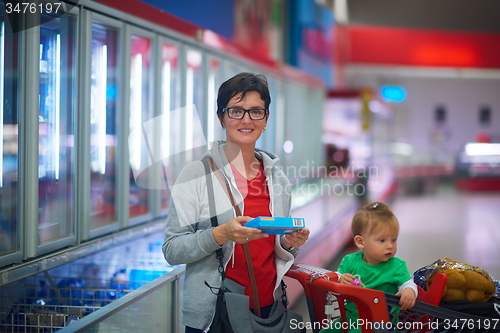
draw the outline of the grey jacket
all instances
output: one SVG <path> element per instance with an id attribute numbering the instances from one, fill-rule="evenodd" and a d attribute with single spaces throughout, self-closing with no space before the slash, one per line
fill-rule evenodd
<path id="1" fill-rule="evenodd" d="M 205 284 L 205 280 L 211 287 L 219 287 L 221 283 L 215 251 L 221 247 L 215 242 L 212 234 L 205 171 L 202 161 L 195 161 L 186 165 L 181 172 L 172 190 L 169 212 L 165 232 L 165 240 L 162 247 L 165 258 L 171 265 L 186 264 L 183 301 L 183 324 L 195 328 L 204 330 L 210 326 L 215 310 L 216 297 Z M 291 190 L 289 181 L 282 170 L 276 166 L 277 156 L 264 150 L 256 149 L 255 154 L 258 159 L 263 161 L 264 171 L 270 194 L 270 210 L 273 216 L 290 217 Z M 227 179 L 234 197 L 243 212 L 243 195 L 238 191 L 231 168 L 224 153 L 225 141 L 218 141 L 203 157 L 211 157 L 223 175 Z M 290 252 L 283 248 L 282 237 L 276 237 L 275 252 L 277 275 L 274 297 L 278 300 L 281 295 L 280 281 L 292 264 L 298 250 L 294 249 Z M 234 209 L 216 176 L 211 173 L 219 226 L 236 217 Z M 225 267 L 232 258 L 235 243 L 231 241 L 222 245 Z"/>

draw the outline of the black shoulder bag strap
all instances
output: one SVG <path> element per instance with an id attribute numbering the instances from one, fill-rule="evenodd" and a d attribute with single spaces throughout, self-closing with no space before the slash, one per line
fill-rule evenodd
<path id="1" fill-rule="evenodd" d="M 207 188 L 209 203 L 209 209 L 211 217 L 211 221 L 212 227 L 218 227 L 218 221 L 215 206 L 214 198 L 213 196 L 214 192 L 212 180 L 211 175 L 211 170 L 206 159 L 202 159 L 203 164 L 205 168 L 206 178 L 207 184 Z M 222 281 L 221 288 L 224 289 L 224 281 L 225 277 L 223 261 L 223 253 L 221 248 L 216 251 L 216 257 L 219 261 L 219 265 L 218 270 L 221 275 Z"/>
<path id="2" fill-rule="evenodd" d="M 215 207 L 214 198 L 210 194 L 213 193 L 213 184 L 210 175 L 210 169 L 212 170 L 221 184 L 227 196 L 228 196 L 237 216 L 242 216 L 241 210 L 235 201 L 227 181 L 220 173 L 217 167 L 211 158 L 201 159 L 205 167 L 207 178 L 207 189 L 209 192 L 209 206 L 211 210 L 213 205 L 214 214 L 211 211 L 211 215 L 215 215 Z M 248 243 L 243 243 L 243 247 L 252 288 L 252 292 L 254 307 L 254 313 L 257 317 L 261 317 L 257 286 L 255 275 L 251 259 L 250 251 Z M 219 270 L 224 280 L 224 268 L 222 264 L 222 258 L 220 258 Z M 212 226 L 217 226 L 218 224 L 217 218 L 211 217 Z M 224 189 L 224 182 L 226 187 Z M 215 225 L 213 224 L 215 219 Z M 216 257 L 219 257 L 218 253 Z"/>

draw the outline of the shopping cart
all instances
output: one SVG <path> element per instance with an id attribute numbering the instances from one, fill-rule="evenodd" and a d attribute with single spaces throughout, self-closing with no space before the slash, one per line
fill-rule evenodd
<path id="1" fill-rule="evenodd" d="M 302 323 L 302 328 L 311 329 L 313 333 L 319 332 L 322 328 L 331 327 L 342 328 L 346 333 L 350 328 L 359 327 L 363 333 L 406 332 L 424 333 L 429 332 L 455 332 L 459 333 L 480 332 L 500 332 L 500 319 L 475 316 L 442 308 L 438 306 L 446 284 L 447 276 L 438 272 L 427 292 L 419 287 L 419 295 L 415 306 L 408 310 L 403 311 L 399 310 L 399 297 L 376 290 L 341 284 L 337 282 L 339 278 L 335 272 L 305 264 L 294 264 L 286 275 L 300 282 L 304 290 L 310 317 L 310 323 Z M 355 303 L 359 314 L 359 320 L 352 326 L 346 321 L 344 301 L 351 301 Z M 343 322 L 334 322 L 340 316 Z"/>

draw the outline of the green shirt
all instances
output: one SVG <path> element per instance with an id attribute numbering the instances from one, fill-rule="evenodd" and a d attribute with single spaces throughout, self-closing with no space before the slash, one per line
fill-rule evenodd
<path id="1" fill-rule="evenodd" d="M 370 265 L 362 260 L 363 252 L 361 251 L 347 255 L 343 258 L 337 271 L 342 274 L 348 273 L 355 276 L 361 280 L 362 287 L 373 289 L 393 294 L 398 293 L 398 287 L 413 278 L 408 269 L 405 261 L 396 257 L 393 257 L 385 262 L 375 265 Z M 355 322 L 358 318 L 358 313 L 354 303 L 348 301 L 345 307 L 347 319 Z M 342 332 L 341 330 L 329 329 L 325 329 L 320 332 Z M 361 332 L 361 329 L 357 330 L 349 330 L 349 332 Z M 340 321 L 339 317 L 336 321 Z"/>
<path id="2" fill-rule="evenodd" d="M 363 252 L 360 251 L 355 253 L 347 255 L 343 258 L 337 272 L 343 274 L 348 273 L 354 275 L 359 275 L 361 282 L 364 287 L 394 294 L 398 292 L 398 287 L 413 278 L 408 269 L 405 261 L 396 257 L 393 257 L 386 261 L 376 265 L 370 265 L 362 260 Z"/>

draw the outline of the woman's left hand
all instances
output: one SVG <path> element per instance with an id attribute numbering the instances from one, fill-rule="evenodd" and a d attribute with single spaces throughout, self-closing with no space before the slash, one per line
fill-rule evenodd
<path id="1" fill-rule="evenodd" d="M 291 233 L 285 235 L 283 241 L 285 248 L 289 249 L 287 248 L 293 247 L 297 248 L 303 245 L 307 240 L 310 233 L 310 229 L 304 228 L 299 231 L 295 231 Z"/>

